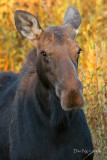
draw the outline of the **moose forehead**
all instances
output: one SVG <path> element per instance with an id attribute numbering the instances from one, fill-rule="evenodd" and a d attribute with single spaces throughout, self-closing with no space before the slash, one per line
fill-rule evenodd
<path id="1" fill-rule="evenodd" d="M 73 40 L 74 31 L 72 28 L 72 37 L 71 34 L 71 30 L 70 32 L 70 36 L 69 34 L 69 30 L 67 33 L 67 29 L 66 31 L 63 27 L 57 26 L 53 27 L 50 27 L 44 30 L 43 31 L 41 34 L 38 45 L 38 49 L 40 50 L 44 50 L 48 52 L 53 52 L 51 51 L 57 49 L 61 50 L 64 49 L 62 50 L 66 50 L 66 52 L 71 52 L 73 53 L 78 52 L 79 48 L 80 48 L 78 44 Z"/>

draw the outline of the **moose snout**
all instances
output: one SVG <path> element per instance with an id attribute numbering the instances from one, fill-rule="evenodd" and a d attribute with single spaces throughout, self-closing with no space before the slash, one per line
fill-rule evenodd
<path id="1" fill-rule="evenodd" d="M 56 95 L 59 97 L 61 105 L 62 108 L 67 111 L 74 109 L 81 109 L 84 105 L 83 90 L 83 86 L 80 80 L 78 79 L 74 82 L 69 83 L 69 80 L 68 83 L 64 81 L 62 82 L 64 83 L 59 83 L 59 85 L 57 87 L 56 91 Z"/>

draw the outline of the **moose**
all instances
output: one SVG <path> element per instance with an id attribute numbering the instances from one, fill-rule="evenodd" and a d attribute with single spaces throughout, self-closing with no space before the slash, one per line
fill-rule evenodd
<path id="1" fill-rule="evenodd" d="M 93 160 L 93 146 L 91 136 L 83 110 L 84 103 L 83 92 L 83 87 L 78 75 L 78 63 L 79 55 L 82 49 L 79 46 L 75 41 L 76 36 L 81 22 L 81 17 L 79 12 L 74 6 L 69 6 L 65 14 L 62 26 L 52 26 L 45 29 L 42 29 L 36 17 L 30 13 L 22 10 L 15 10 L 15 24 L 17 29 L 21 35 L 29 40 L 33 44 L 34 48 L 29 53 L 23 66 L 20 74 L 16 74 L 12 72 L 0 72 L 0 160 Z"/>

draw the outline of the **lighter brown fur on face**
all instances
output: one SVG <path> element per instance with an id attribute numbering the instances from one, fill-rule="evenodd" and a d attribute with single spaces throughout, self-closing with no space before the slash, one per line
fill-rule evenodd
<path id="1" fill-rule="evenodd" d="M 51 87 L 55 89 L 56 94 L 59 98 L 60 99 L 62 108 L 66 110 L 69 110 L 76 107 L 83 107 L 84 103 L 82 91 L 82 85 L 78 77 L 77 68 L 77 64 L 79 47 L 77 43 L 70 38 L 64 35 L 59 29 L 54 31 L 54 28 L 47 29 L 49 30 L 44 31 L 41 35 L 40 40 L 38 46 L 38 50 L 39 62 L 42 62 L 41 69 L 42 72 L 45 73 L 43 78 L 41 78 L 46 80 L 50 85 L 50 89 Z M 40 53 L 42 49 L 44 51 L 45 51 L 47 55 L 47 57 L 42 57 Z"/>

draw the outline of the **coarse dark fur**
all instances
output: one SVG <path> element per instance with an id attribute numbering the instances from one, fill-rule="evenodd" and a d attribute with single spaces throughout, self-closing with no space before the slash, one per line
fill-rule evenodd
<path id="1" fill-rule="evenodd" d="M 83 110 L 75 110 L 71 112 L 67 112 L 62 109 L 60 105 L 59 100 L 53 91 L 49 90 L 49 94 L 52 96 L 48 96 L 48 93 L 37 76 L 37 68 L 35 67 L 36 57 L 36 49 L 34 49 L 28 56 L 20 75 L 16 75 L 10 72 L 8 73 L 0 72 L 0 160 L 61 160 L 83 160 L 89 153 L 93 151 L 93 147 L 92 145 L 90 132 L 84 115 Z M 93 160 L 93 154 L 90 154 L 85 160 Z M 10 149 L 10 154 L 8 153 Z"/>

